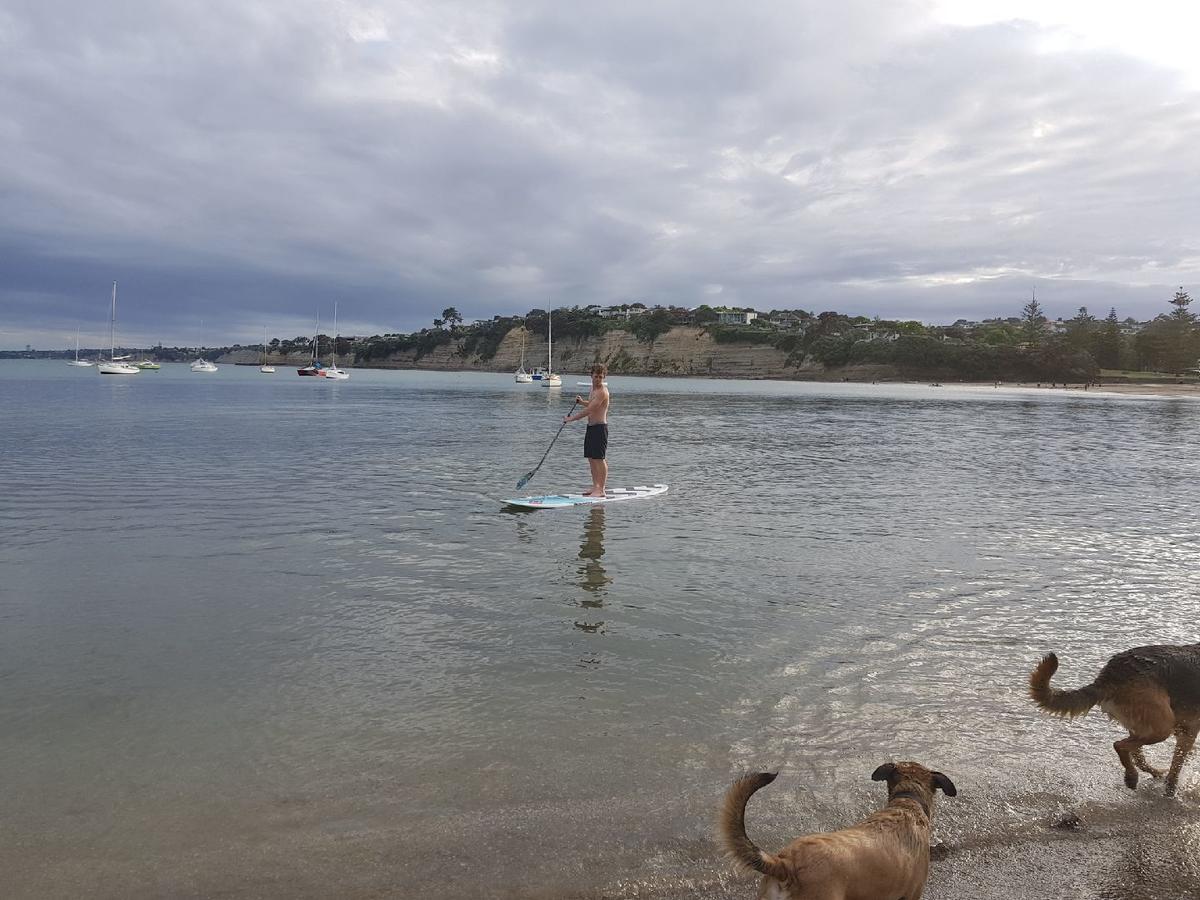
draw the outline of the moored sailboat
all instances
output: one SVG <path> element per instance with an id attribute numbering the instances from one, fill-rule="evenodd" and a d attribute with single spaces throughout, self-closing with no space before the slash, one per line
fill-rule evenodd
<path id="1" fill-rule="evenodd" d="M 263 352 L 261 356 L 260 373 L 269 374 L 274 374 L 276 371 L 275 367 L 268 362 L 268 354 L 267 330 L 264 326 L 264 333 Z"/>
<path id="2" fill-rule="evenodd" d="M 309 365 L 297 369 L 298 376 L 312 376 L 321 377 L 324 373 L 324 365 L 318 360 L 319 342 L 319 313 L 318 313 L 314 335 L 312 359 Z"/>
<path id="3" fill-rule="evenodd" d="M 548 358 L 547 369 L 540 380 L 542 385 L 548 387 L 561 387 L 562 382 L 561 376 L 553 371 L 552 340 L 552 310 L 548 309 L 547 316 L 547 321 L 548 329 L 547 338 Z"/>
<path id="4" fill-rule="evenodd" d="M 93 361 L 85 359 L 80 359 L 79 354 L 79 330 L 77 327 L 75 341 L 75 358 L 72 360 L 68 360 L 67 365 L 75 367 L 91 367 L 95 365 Z"/>
<path id="5" fill-rule="evenodd" d="M 108 361 L 101 359 L 97 364 L 97 369 L 100 374 L 113 375 L 136 375 L 141 371 L 134 365 L 127 363 L 128 356 L 116 357 L 115 352 L 115 319 L 117 288 L 117 282 L 113 281 L 110 317 L 110 357 Z"/>
<path id="6" fill-rule="evenodd" d="M 196 360 L 191 363 L 190 370 L 194 373 L 214 373 L 218 371 L 218 367 L 215 364 L 203 357 L 202 352 L 202 348 L 198 348 L 198 356 Z M 201 321 L 201 329 L 203 333 L 203 321 Z"/>
<path id="7" fill-rule="evenodd" d="M 337 321 L 338 305 L 335 300 L 334 323 L 334 331 L 333 346 L 331 354 L 332 364 L 323 370 L 323 376 L 328 379 L 335 380 L 349 380 L 350 374 L 344 370 L 338 368 L 336 350 L 338 334 L 337 329 Z"/>
<path id="8" fill-rule="evenodd" d="M 534 379 L 533 375 L 525 370 L 524 364 L 525 362 L 525 346 L 526 330 L 522 325 L 522 336 L 520 365 L 514 376 L 515 382 L 519 384 L 533 383 Z"/>

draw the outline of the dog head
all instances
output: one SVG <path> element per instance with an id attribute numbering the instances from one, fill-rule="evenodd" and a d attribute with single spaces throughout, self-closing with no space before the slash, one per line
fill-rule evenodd
<path id="1" fill-rule="evenodd" d="M 919 801 L 928 814 L 932 807 L 933 794 L 939 789 L 947 796 L 956 796 L 957 792 L 955 785 L 947 776 L 940 772 L 931 770 L 918 763 L 910 761 L 906 762 L 890 762 L 880 765 L 871 776 L 873 781 L 887 781 L 889 798 L 895 798 L 899 795 L 911 796 Z"/>

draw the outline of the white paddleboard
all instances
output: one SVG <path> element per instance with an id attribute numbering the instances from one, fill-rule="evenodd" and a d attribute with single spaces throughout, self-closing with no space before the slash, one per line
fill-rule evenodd
<path id="1" fill-rule="evenodd" d="M 544 509 L 559 508 L 583 505 L 592 505 L 639 499 L 656 496 L 667 492 L 669 486 L 663 483 L 650 486 L 640 486 L 629 488 L 608 489 L 603 497 L 594 497 L 581 494 L 563 494 L 532 496 L 504 500 L 509 506 L 531 509 Z"/>

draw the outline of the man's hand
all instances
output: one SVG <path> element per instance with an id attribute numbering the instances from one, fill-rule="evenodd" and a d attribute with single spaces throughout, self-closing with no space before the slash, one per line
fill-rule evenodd
<path id="1" fill-rule="evenodd" d="M 563 419 L 563 424 L 565 424 L 571 421 L 571 417 L 570 415 L 566 415 Z"/>
<path id="2" fill-rule="evenodd" d="M 575 395 L 575 404 L 582 404 L 586 405 L 587 401 L 580 395 Z"/>

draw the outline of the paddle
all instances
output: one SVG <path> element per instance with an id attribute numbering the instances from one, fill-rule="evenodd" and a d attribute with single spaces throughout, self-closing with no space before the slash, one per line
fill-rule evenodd
<path id="1" fill-rule="evenodd" d="M 534 476 L 544 462 L 566 423 L 564 421 L 541 459 L 535 468 L 520 478 L 516 486 L 518 490 L 524 487 Z M 568 416 L 571 415 L 578 404 L 578 400 L 574 401 Z"/>

